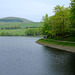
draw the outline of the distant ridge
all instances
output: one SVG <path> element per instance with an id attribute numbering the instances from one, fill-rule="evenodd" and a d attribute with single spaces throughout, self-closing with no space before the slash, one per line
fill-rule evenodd
<path id="1" fill-rule="evenodd" d="M 29 23 L 34 21 L 32 21 L 27 19 L 16 17 L 6 17 L 4 18 L 0 18 L 0 22 L 22 22 Z"/>

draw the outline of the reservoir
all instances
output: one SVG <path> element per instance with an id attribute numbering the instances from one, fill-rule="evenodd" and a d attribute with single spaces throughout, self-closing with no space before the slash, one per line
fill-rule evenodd
<path id="1" fill-rule="evenodd" d="M 34 42 L 36 41 L 41 38 L 39 37 L 12 37 L 8 36 L 10 37 L 0 37 L 0 75 L 75 75 L 75 53 L 73 53 L 69 52 L 56 49 L 51 48 L 46 46 L 40 45 Z"/>

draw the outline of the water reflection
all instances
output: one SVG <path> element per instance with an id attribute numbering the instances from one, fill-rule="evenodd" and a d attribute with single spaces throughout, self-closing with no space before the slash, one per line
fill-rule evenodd
<path id="1" fill-rule="evenodd" d="M 75 53 L 65 52 L 67 51 L 63 51 L 56 49 L 51 48 L 53 49 L 48 48 L 50 47 L 43 46 L 43 48 L 44 50 L 47 55 L 46 56 L 48 59 L 45 61 L 49 63 L 46 64 L 50 65 L 48 67 L 49 70 L 50 68 L 51 72 L 53 72 L 53 75 L 75 75 Z"/>
<path id="2" fill-rule="evenodd" d="M 54 49 L 40 45 L 34 42 L 38 39 L 40 38 L 30 37 L 0 37 L 0 75 L 75 75 L 75 54 L 73 53 L 68 52 L 55 49 Z"/>

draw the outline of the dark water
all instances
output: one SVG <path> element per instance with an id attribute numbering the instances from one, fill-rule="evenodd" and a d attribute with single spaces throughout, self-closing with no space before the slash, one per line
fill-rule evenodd
<path id="1" fill-rule="evenodd" d="M 75 54 L 73 53 L 68 52 L 54 49 L 52 49 L 48 47 L 43 46 L 36 43 L 34 42 L 38 39 L 40 38 L 30 37 L 0 37 L 0 75 L 75 75 Z"/>

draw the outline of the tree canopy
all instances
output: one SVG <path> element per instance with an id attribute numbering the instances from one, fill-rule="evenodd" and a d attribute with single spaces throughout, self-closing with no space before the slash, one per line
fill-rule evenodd
<path id="1" fill-rule="evenodd" d="M 70 7 L 70 13 L 71 11 L 70 18 L 72 27 L 75 28 L 75 0 L 71 0 Z"/>
<path id="2" fill-rule="evenodd" d="M 54 9 L 54 13 L 56 13 L 54 15 L 49 17 L 46 13 L 46 17 L 45 15 L 43 18 L 42 24 L 43 22 L 42 30 L 43 34 L 47 35 L 47 37 L 53 37 L 60 36 L 64 36 L 68 35 L 66 34 L 70 32 L 70 19 L 69 21 L 70 9 L 69 8 L 65 8 L 64 6 L 59 7 L 61 6 L 57 5 Z"/>

